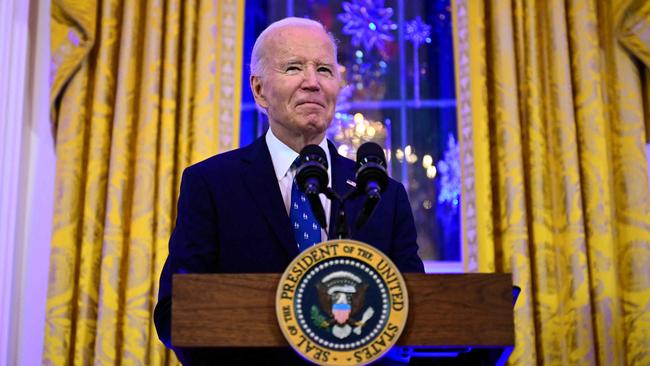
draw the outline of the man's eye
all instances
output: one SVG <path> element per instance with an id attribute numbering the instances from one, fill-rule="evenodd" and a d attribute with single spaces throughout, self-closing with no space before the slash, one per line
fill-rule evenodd
<path id="1" fill-rule="evenodd" d="M 333 75 L 333 73 L 331 69 L 326 67 L 321 67 L 317 70 L 321 73 L 324 73 L 328 75 Z"/>
<path id="2" fill-rule="evenodd" d="M 288 73 L 293 73 L 301 71 L 300 67 L 298 66 L 293 65 L 291 66 L 287 66 L 285 70 Z"/>

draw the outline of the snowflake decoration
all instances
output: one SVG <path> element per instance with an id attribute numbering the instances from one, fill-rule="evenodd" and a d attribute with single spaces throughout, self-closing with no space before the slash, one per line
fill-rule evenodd
<path id="1" fill-rule="evenodd" d="M 416 47 L 425 42 L 425 40 L 430 36 L 431 26 L 423 22 L 420 16 L 417 16 L 414 20 L 410 21 L 406 24 L 405 35 L 406 39 L 412 41 Z"/>
<path id="2" fill-rule="evenodd" d="M 460 159 L 460 155 L 459 146 L 456 142 L 452 134 L 449 134 L 447 146 L 447 149 L 444 154 L 444 159 L 439 161 L 437 168 L 440 178 L 440 191 L 438 197 L 438 203 L 443 204 L 449 204 L 455 207 L 459 205 L 461 182 Z"/>
<path id="3" fill-rule="evenodd" d="M 390 32 L 398 27 L 390 19 L 393 14 L 393 8 L 384 8 L 384 0 L 353 0 L 350 2 L 343 2 L 342 6 L 345 12 L 338 15 L 338 19 L 344 23 L 343 33 L 352 37 L 351 41 L 354 46 L 358 46 L 362 44 L 366 51 L 370 51 L 374 47 L 381 51 L 385 51 L 386 42 L 392 41 L 394 39 Z"/>

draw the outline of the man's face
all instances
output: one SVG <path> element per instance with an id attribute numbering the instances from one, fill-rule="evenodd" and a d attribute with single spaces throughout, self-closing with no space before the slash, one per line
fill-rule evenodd
<path id="1" fill-rule="evenodd" d="M 261 107 L 266 109 L 273 132 L 282 141 L 300 139 L 311 142 L 321 139 L 332 120 L 339 91 L 339 79 L 334 48 L 327 34 L 321 29 L 315 27 L 295 26 L 287 26 L 278 29 L 267 38 L 263 55 L 265 63 L 262 77 L 251 77 L 251 84 L 256 100 Z"/>

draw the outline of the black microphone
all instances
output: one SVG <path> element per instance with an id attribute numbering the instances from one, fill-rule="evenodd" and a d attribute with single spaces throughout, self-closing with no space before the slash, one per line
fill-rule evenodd
<path id="1" fill-rule="evenodd" d="M 325 214 L 319 196 L 320 193 L 325 193 L 329 180 L 327 171 L 328 165 L 326 155 L 323 149 L 317 145 L 311 144 L 304 147 L 300 153 L 299 166 L 296 173 L 296 182 L 300 190 L 307 196 L 316 219 L 322 228 L 326 230 L 326 223 Z"/>
<path id="2" fill-rule="evenodd" d="M 300 153 L 299 166 L 296 175 L 296 181 L 301 191 L 308 195 L 317 195 L 322 192 L 329 182 L 328 172 L 327 174 L 328 165 L 326 155 L 323 149 L 317 145 L 312 144 L 304 147 Z"/>
<path id="3" fill-rule="evenodd" d="M 361 190 L 366 193 L 367 197 L 355 223 L 356 230 L 361 229 L 373 213 L 381 197 L 381 193 L 386 189 L 388 182 L 388 176 L 386 168 L 386 161 L 384 153 L 381 147 L 377 143 L 367 142 L 360 146 L 357 152 L 357 172 L 356 176 L 357 186 L 357 190 Z"/>
<path id="4" fill-rule="evenodd" d="M 388 177 L 384 152 L 378 144 L 371 142 L 365 142 L 357 151 L 357 166 L 356 181 L 358 189 L 362 189 L 368 196 L 374 199 L 379 199 L 382 192 L 385 190 L 388 183 Z"/>

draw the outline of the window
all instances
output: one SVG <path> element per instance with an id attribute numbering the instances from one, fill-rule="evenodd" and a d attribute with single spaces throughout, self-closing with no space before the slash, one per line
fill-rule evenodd
<path id="1" fill-rule="evenodd" d="M 269 23 L 287 16 L 306 17 L 320 21 L 338 39 L 338 55 L 343 77 L 347 84 L 340 97 L 335 118 L 327 135 L 337 146 L 340 153 L 354 159 L 355 148 L 365 141 L 375 141 L 386 149 L 390 176 L 404 184 L 408 192 L 416 222 L 421 257 L 427 262 L 428 271 L 461 271 L 460 218 L 460 173 L 456 115 L 451 9 L 449 0 L 388 1 L 372 0 L 331 1 L 325 0 L 293 1 L 246 0 L 244 59 L 244 83 L 249 79 L 250 52 L 257 36 Z M 243 89 L 241 135 L 242 146 L 264 133 L 268 125 L 264 115 L 256 110 L 250 89 L 245 85 Z"/>

